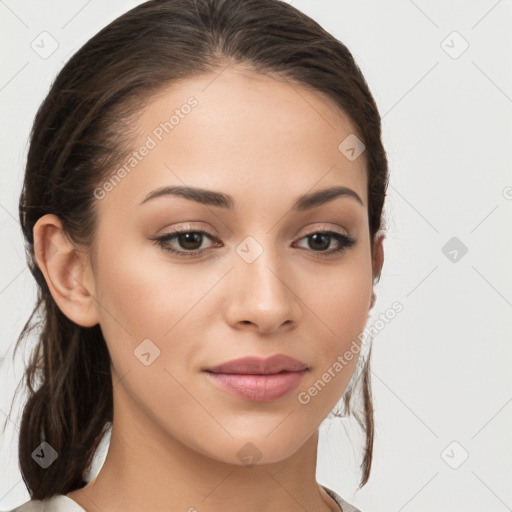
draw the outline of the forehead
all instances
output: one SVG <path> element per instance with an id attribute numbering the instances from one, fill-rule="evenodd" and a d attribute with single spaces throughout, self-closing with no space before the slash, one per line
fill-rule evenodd
<path id="1" fill-rule="evenodd" d="M 109 191 L 102 207 L 123 205 L 130 209 L 138 205 L 153 189 L 168 185 L 187 186 L 223 191 L 235 198 L 235 208 L 257 199 L 261 207 L 284 203 L 292 203 L 299 196 L 317 189 L 341 185 L 353 189 L 367 205 L 365 154 L 351 160 L 339 149 L 340 143 L 355 135 L 355 128 L 349 119 L 330 98 L 318 92 L 307 89 L 295 82 L 249 72 L 229 66 L 215 72 L 175 83 L 150 100 L 140 113 L 135 126 L 136 135 L 132 142 L 134 153 L 117 168 L 124 167 L 123 178 Z"/>

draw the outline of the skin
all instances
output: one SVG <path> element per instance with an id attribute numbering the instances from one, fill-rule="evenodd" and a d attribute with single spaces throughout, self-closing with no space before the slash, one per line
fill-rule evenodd
<path id="1" fill-rule="evenodd" d="M 231 65 L 222 71 L 181 82 L 163 91 L 141 111 L 132 148 L 139 149 L 154 128 L 194 94 L 199 104 L 116 186 L 97 202 L 99 216 L 96 261 L 89 252 L 68 240 L 56 215 L 44 215 L 35 226 L 36 258 L 58 306 L 69 319 L 82 326 L 100 325 L 111 355 L 114 390 L 114 418 L 110 448 L 99 475 L 84 488 L 66 494 L 89 512 L 196 510 L 207 511 L 236 510 L 240 512 L 291 511 L 340 511 L 338 507 L 316 482 L 318 428 L 343 395 L 357 362 L 357 355 L 305 406 L 296 396 L 313 385 L 363 331 L 372 304 L 373 278 L 383 264 L 382 238 L 377 239 L 372 260 L 368 224 L 367 182 L 364 155 L 350 162 L 337 147 L 355 128 L 329 98 L 291 83 Z M 309 364 L 310 370 L 297 390 L 275 402 L 257 403 L 237 398 L 210 384 L 201 369 L 247 355 L 266 357 L 280 352 Z M 168 253 L 149 239 L 190 224 L 211 234 L 195 247 L 213 248 L 201 257 L 189 259 Z M 148 192 L 163 185 L 194 186 L 230 194 L 236 202 L 233 212 L 174 196 L 163 196 L 139 205 Z M 306 212 L 291 213 L 292 202 L 302 194 L 337 185 L 349 187 L 361 197 L 363 205 L 344 195 Z M 356 238 L 356 245 L 337 255 L 326 258 L 308 236 L 323 228 L 334 229 Z M 147 337 L 160 349 L 160 355 L 147 367 L 133 354 L 136 347 Z M 264 250 L 250 265 L 235 250 L 250 235 Z M 248 466 L 236 453 L 250 442 L 262 454 L 256 465 Z M 178 250 L 191 250 L 176 238 L 167 244 Z M 336 238 L 330 239 L 328 249 L 339 248 Z"/>

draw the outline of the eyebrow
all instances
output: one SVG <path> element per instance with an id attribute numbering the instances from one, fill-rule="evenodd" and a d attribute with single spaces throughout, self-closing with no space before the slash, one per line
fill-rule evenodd
<path id="1" fill-rule="evenodd" d="M 147 194 L 140 204 L 141 205 L 155 198 L 167 195 L 181 197 L 202 204 L 210 206 L 214 206 L 233 210 L 235 206 L 235 201 L 233 197 L 223 193 L 210 190 L 192 187 L 174 186 L 164 186 L 156 189 Z M 292 211 L 301 212 L 322 205 L 339 197 L 354 198 L 360 205 L 364 206 L 363 202 L 358 194 L 353 190 L 342 185 L 323 189 L 298 197 L 292 207 Z"/>

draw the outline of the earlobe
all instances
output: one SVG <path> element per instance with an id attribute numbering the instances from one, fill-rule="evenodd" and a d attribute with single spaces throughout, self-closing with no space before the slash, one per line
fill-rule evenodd
<path id="1" fill-rule="evenodd" d="M 369 308 L 370 311 L 372 309 L 375 303 L 376 299 L 376 295 L 374 291 L 372 291 L 371 300 Z"/>
<path id="2" fill-rule="evenodd" d="M 385 237 L 385 233 L 377 233 L 373 250 L 373 259 L 372 263 L 374 283 L 380 279 L 380 276 L 383 265 L 384 259 L 383 241 Z M 375 304 L 376 298 L 375 292 L 372 290 L 371 300 L 369 309 L 371 310 Z"/>
<path id="3" fill-rule="evenodd" d="M 384 261 L 384 256 L 383 241 L 385 237 L 385 233 L 377 233 L 375 240 L 373 252 L 373 273 L 374 279 L 379 280 L 382 269 Z"/>
<path id="4" fill-rule="evenodd" d="M 79 251 L 71 242 L 64 231 L 59 217 L 53 214 L 47 214 L 40 218 L 36 223 L 33 230 L 34 240 L 34 252 L 37 265 L 43 274 L 51 294 L 57 305 L 64 315 L 77 324 L 84 327 L 91 327 L 99 323 L 94 295 L 94 283 L 89 272 L 87 253 Z"/>

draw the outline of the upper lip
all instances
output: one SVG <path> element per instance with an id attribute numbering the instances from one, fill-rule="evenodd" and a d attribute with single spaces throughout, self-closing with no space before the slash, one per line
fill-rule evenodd
<path id="1" fill-rule="evenodd" d="M 216 366 L 206 369 L 205 371 L 216 373 L 247 374 L 275 374 L 285 371 L 289 372 L 302 371 L 309 368 L 306 364 L 294 358 L 282 354 L 278 354 L 267 358 L 251 357 L 245 357 L 226 362 Z"/>

